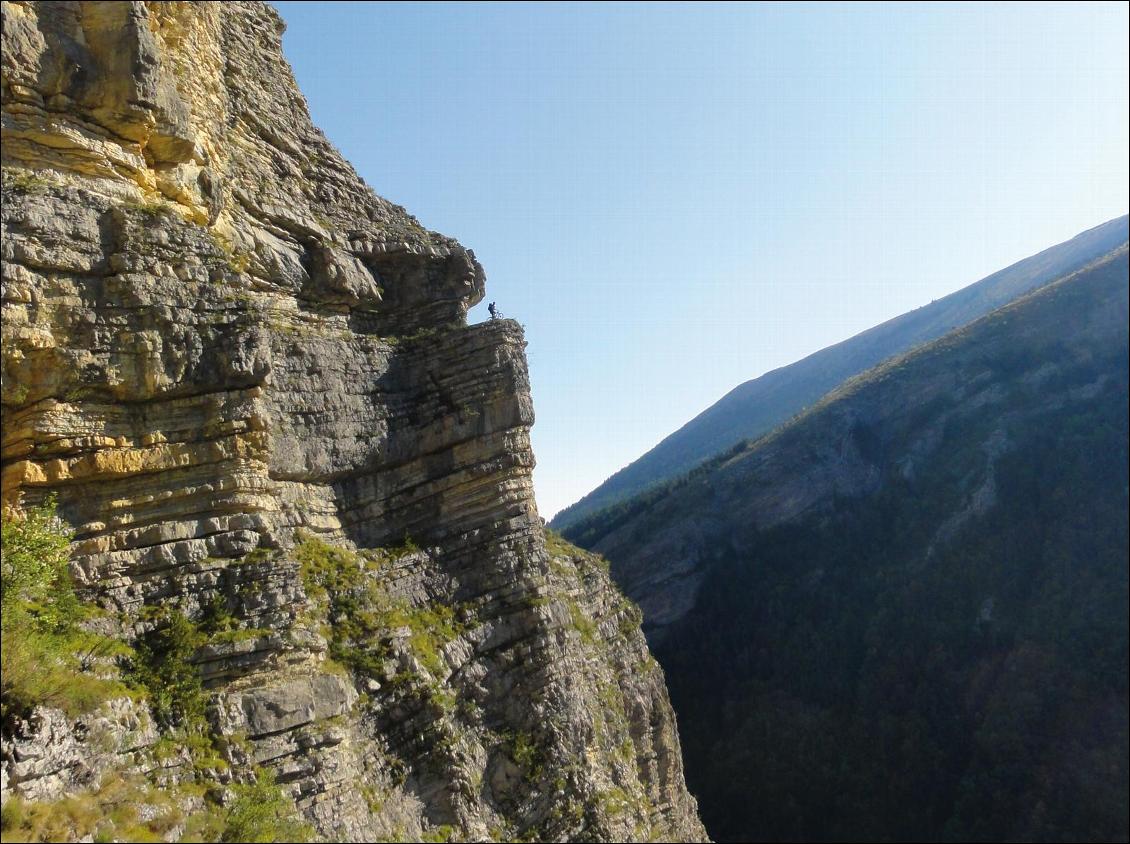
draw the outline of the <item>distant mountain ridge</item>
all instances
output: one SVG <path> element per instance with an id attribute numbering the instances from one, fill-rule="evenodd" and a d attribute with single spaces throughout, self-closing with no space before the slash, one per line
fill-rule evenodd
<path id="1" fill-rule="evenodd" d="M 1123 215 L 1086 231 L 1069 240 L 1020 261 L 958 291 L 817 352 L 801 360 L 741 384 L 631 464 L 617 472 L 590 493 L 555 516 L 550 526 L 568 532 L 591 514 L 624 501 L 654 485 L 677 476 L 744 439 L 753 439 L 780 425 L 844 381 L 895 355 L 963 326 L 1026 293 L 1078 269 L 1128 240 L 1130 217 Z"/>
<path id="2" fill-rule="evenodd" d="M 788 423 L 618 507 L 590 516 L 575 541 L 607 556 L 615 580 L 641 606 L 654 653 L 666 672 L 682 735 L 688 785 L 697 796 L 707 830 L 716 841 L 983 840 L 1126 840 L 1128 832 L 1128 442 L 1130 438 L 1130 265 L 1126 244 L 1098 260 L 932 342 L 890 359 L 845 383 Z"/>

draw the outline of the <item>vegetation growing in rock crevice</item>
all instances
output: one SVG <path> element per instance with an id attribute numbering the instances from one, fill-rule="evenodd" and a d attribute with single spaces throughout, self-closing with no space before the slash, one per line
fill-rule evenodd
<path id="1" fill-rule="evenodd" d="M 2 173 L 2 183 L 4 189 L 27 194 L 43 193 L 53 185 L 52 181 L 40 175 L 36 172 L 25 168 L 4 167 Z"/>
<path id="2" fill-rule="evenodd" d="M 153 609 L 148 615 L 153 621 L 153 627 L 139 638 L 135 646 L 136 657 L 131 661 L 129 673 L 134 682 L 148 691 L 151 707 L 158 722 L 164 730 L 183 729 L 193 732 L 203 730 L 207 702 L 198 670 L 191 660 L 196 651 L 206 640 L 205 634 L 181 612 L 167 607 Z"/>
<path id="3" fill-rule="evenodd" d="M 363 675 L 378 676 L 383 674 L 386 661 L 391 654 L 391 637 L 398 630 L 407 628 L 409 647 L 422 666 L 433 675 L 440 676 L 445 672 L 441 649 L 463 631 L 452 606 L 439 603 L 418 607 L 390 595 L 382 586 L 377 573 L 385 562 L 418 549 L 408 538 L 401 548 L 386 552 L 374 551 L 359 553 L 327 543 L 311 535 L 302 535 L 295 551 L 308 596 L 322 607 L 329 621 L 330 655 L 335 661 Z"/>
<path id="4" fill-rule="evenodd" d="M 188 839 L 215 840 L 214 836 L 201 835 L 211 829 L 223 828 L 220 813 L 198 812 L 194 818 L 188 819 L 180 803 L 195 797 L 190 788 L 159 788 L 138 775 L 113 773 L 104 777 L 98 787 L 51 802 L 30 802 L 17 795 L 10 797 L 4 805 L 0 824 L 5 842 L 75 841 L 79 840 L 157 842 L 165 840 L 165 834 L 184 824 Z"/>
<path id="5" fill-rule="evenodd" d="M 261 769 L 252 783 L 233 786 L 234 798 L 224 816 L 224 828 L 218 839 L 222 842 L 305 842 L 314 839 L 314 829 L 298 817 L 293 801 L 287 797 L 277 783 L 273 772 Z"/>
<path id="6" fill-rule="evenodd" d="M 293 801 L 285 793 L 269 770 L 259 770 L 252 782 L 232 785 L 228 805 L 222 807 L 201 785 L 159 786 L 138 774 L 113 772 L 105 776 L 97 787 L 50 802 L 30 802 L 17 795 L 5 802 L 0 820 L 4 842 L 37 842 L 82 840 L 152 842 L 164 842 L 173 830 L 182 830 L 177 840 L 213 842 L 306 842 L 315 839 L 314 830 L 299 817 Z"/>
<path id="7" fill-rule="evenodd" d="M 109 697 L 126 692 L 119 682 L 92 673 L 95 666 L 125 649 L 117 643 L 85 631 L 81 625 L 93 612 L 76 597 L 68 568 L 70 531 L 56 515 L 53 500 L 21 513 L 5 513 L 2 522 L 2 577 L 0 583 L 2 654 L 2 720 L 26 715 L 37 705 L 58 707 L 73 716 L 92 710 Z"/>
<path id="8" fill-rule="evenodd" d="M 546 752 L 532 733 L 521 731 L 505 731 L 501 736 L 503 746 L 513 761 L 518 766 L 527 782 L 534 783 L 540 781 L 544 773 L 546 765 Z"/>
<path id="9" fill-rule="evenodd" d="M 96 612 L 77 598 L 68 571 L 70 533 L 50 501 L 21 513 L 5 513 L 2 525 L 3 718 L 7 729 L 10 719 L 25 716 L 37 706 L 58 707 L 72 717 L 93 711 L 110 698 L 129 695 L 146 700 L 165 736 L 147 751 L 158 763 L 187 754 L 197 775 L 228 766 L 216 751 L 205 717 L 207 697 L 192 658 L 200 645 L 240 633 L 218 599 L 208 606 L 199 624 L 172 607 L 150 607 L 142 616 L 150 630 L 138 638 L 134 649 L 84 630 L 82 624 Z M 310 840 L 314 831 L 299 819 L 294 803 L 276 783 L 271 771 L 260 770 L 252 783 L 232 785 L 227 809 L 200 784 L 160 785 L 133 771 L 111 770 L 103 774 L 96 786 L 50 802 L 27 801 L 17 793 L 5 802 L 1 822 L 4 841 L 103 840 L 162 841 L 174 828 L 183 828 L 182 840 L 259 842 Z M 125 664 L 125 677 L 133 688 L 94 673 L 112 674 L 114 658 Z"/>

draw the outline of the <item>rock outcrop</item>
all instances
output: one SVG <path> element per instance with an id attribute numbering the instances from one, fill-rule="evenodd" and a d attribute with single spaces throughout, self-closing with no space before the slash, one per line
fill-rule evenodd
<path id="1" fill-rule="evenodd" d="M 469 327 L 465 312 L 484 295 L 484 273 L 472 253 L 373 193 L 315 127 L 282 57 L 278 14 L 259 3 L 3 2 L 3 498 L 8 507 L 30 507 L 52 496 L 74 530 L 73 575 L 83 594 L 106 610 L 100 624 L 125 642 L 137 642 L 155 629 L 158 610 L 225 623 L 191 654 L 208 695 L 208 734 L 217 755 L 203 770 L 188 751 L 162 754 L 144 701 L 116 700 L 108 711 L 129 731 L 91 730 L 45 710 L 4 730 L 4 791 L 44 800 L 85 786 L 114 764 L 170 782 L 234 783 L 270 768 L 321 835 L 350 841 L 443 834 L 465 839 L 704 839 L 694 800 L 685 790 L 677 734 L 661 671 L 648 654 L 634 606 L 619 595 L 597 558 L 546 540 L 532 494 L 531 405 L 521 326 L 506 319 Z M 51 734 L 50 764 L 30 764 Z M 94 734 L 103 736 L 97 760 L 82 747 Z"/>

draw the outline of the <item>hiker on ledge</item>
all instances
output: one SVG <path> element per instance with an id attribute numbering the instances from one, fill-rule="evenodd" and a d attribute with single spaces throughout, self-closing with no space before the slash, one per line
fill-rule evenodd
<path id="1" fill-rule="evenodd" d="M 490 319 L 493 320 L 501 318 L 501 313 L 496 307 L 496 302 L 491 302 L 488 306 L 488 311 L 490 315 Z"/>

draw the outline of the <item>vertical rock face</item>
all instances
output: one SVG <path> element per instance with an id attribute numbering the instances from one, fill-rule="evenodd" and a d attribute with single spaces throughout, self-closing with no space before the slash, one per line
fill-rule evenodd
<path id="1" fill-rule="evenodd" d="M 271 767 L 321 834 L 357 840 L 430 834 L 437 827 L 466 838 L 703 838 L 694 801 L 685 790 L 677 735 L 663 680 L 639 632 L 639 612 L 618 594 L 597 559 L 556 542 L 549 551 L 532 496 L 531 408 L 521 327 L 509 320 L 468 327 L 466 309 L 483 297 L 484 273 L 472 253 L 372 193 L 313 125 L 281 54 L 281 20 L 259 3 L 3 3 L 3 495 L 6 506 L 29 506 L 55 495 L 61 515 L 74 527 L 73 574 L 86 595 L 110 612 L 105 623 L 128 642 L 150 630 L 154 607 L 174 608 L 192 620 L 220 608 L 230 628 L 193 653 L 209 696 L 209 731 L 225 762 L 207 773 L 222 785 Z M 38 723 L 65 732 L 56 715 L 40 715 L 5 734 L 4 789 L 39 798 L 66 791 L 68 766 L 85 771 L 70 788 L 98 780 L 80 739 L 56 740 L 48 789 L 32 764 Z M 141 771 L 155 734 L 149 727 L 131 731 L 128 764 Z M 159 767 L 175 782 L 202 777 L 186 757 Z"/>

